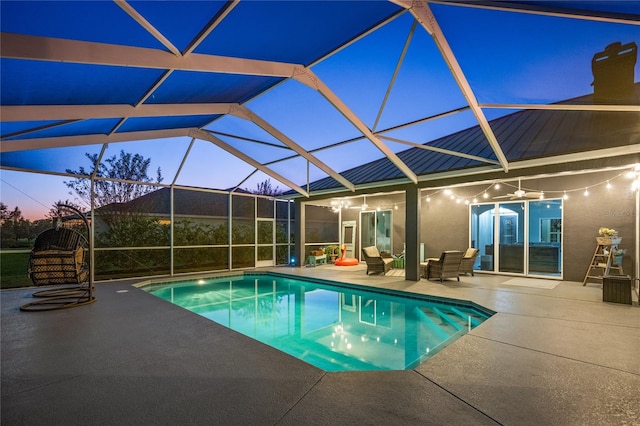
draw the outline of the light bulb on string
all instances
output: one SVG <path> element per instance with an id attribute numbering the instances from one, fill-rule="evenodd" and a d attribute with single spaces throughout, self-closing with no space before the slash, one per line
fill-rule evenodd
<path id="1" fill-rule="evenodd" d="M 583 193 L 585 197 L 590 195 L 589 194 L 588 188 L 585 188 L 585 189 L 584 193 Z"/>
<path id="2" fill-rule="evenodd" d="M 569 198 L 569 197 L 566 191 L 564 191 L 563 199 L 566 200 L 570 199 Z"/>
<path id="3" fill-rule="evenodd" d="M 500 183 L 496 183 L 494 186 L 495 189 L 498 190 L 502 187 L 501 186 Z"/>
<path id="4" fill-rule="evenodd" d="M 608 180 L 607 179 L 606 187 L 607 189 L 611 189 L 612 187 L 612 186 Z"/>
<path id="5" fill-rule="evenodd" d="M 484 198 L 486 199 L 490 197 L 489 196 L 487 192 L 484 192 L 483 197 Z"/>

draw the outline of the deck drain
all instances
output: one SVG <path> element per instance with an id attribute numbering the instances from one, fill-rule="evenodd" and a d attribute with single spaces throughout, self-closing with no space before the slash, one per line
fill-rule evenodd
<path id="1" fill-rule="evenodd" d="M 115 292 L 120 293 L 126 293 L 130 290 L 118 290 Z"/>

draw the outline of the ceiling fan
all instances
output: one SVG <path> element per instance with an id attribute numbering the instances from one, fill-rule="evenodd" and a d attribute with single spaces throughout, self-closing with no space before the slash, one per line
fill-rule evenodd
<path id="1" fill-rule="evenodd" d="M 518 183 L 518 189 L 512 193 L 508 193 L 507 195 L 494 197 L 494 199 L 498 199 L 509 198 L 510 200 L 521 199 L 525 198 L 528 199 L 539 199 L 545 194 L 541 191 L 526 191 L 521 188 L 521 182 L 519 178 Z"/>
<path id="2" fill-rule="evenodd" d="M 355 205 L 348 207 L 352 209 L 366 210 L 368 209 L 368 205 L 366 199 L 366 195 L 364 195 L 363 198 L 363 203 L 360 205 Z"/>

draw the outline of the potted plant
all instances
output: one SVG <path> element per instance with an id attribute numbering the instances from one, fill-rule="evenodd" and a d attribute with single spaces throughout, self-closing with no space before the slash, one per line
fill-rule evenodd
<path id="1" fill-rule="evenodd" d="M 604 227 L 600 227 L 598 231 L 600 236 L 596 237 L 598 244 L 604 244 L 608 245 L 615 244 L 619 244 L 622 238 L 618 237 L 618 232 L 614 229 Z"/>
<path id="2" fill-rule="evenodd" d="M 626 253 L 626 249 L 616 249 L 612 251 L 613 259 L 613 264 L 618 265 L 622 265 L 623 258 Z"/>

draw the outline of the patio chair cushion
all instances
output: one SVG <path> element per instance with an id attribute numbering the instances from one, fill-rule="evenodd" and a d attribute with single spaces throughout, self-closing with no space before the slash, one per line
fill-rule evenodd
<path id="1" fill-rule="evenodd" d="M 383 275 L 391 269 L 393 265 L 393 259 L 390 255 L 386 254 L 382 255 L 379 251 L 377 247 L 373 246 L 362 248 L 362 253 L 367 266 L 366 274 L 368 275 L 371 271 L 372 272 L 382 273 Z"/>
<path id="2" fill-rule="evenodd" d="M 477 257 L 479 250 L 475 248 L 468 248 L 462 258 L 459 269 L 459 274 L 465 274 L 469 273 L 474 277 L 473 267 Z"/>
<path id="3" fill-rule="evenodd" d="M 446 278 L 451 278 L 455 277 L 459 282 L 459 269 L 463 254 L 461 251 L 444 251 L 438 260 L 431 259 L 427 264 L 426 269 L 426 278 L 429 279 L 433 276 L 440 279 L 441 283 Z"/>

